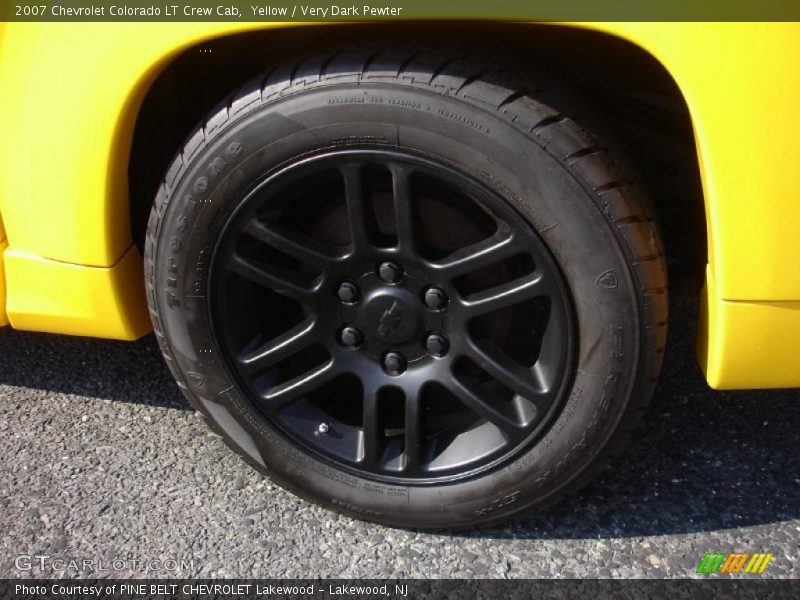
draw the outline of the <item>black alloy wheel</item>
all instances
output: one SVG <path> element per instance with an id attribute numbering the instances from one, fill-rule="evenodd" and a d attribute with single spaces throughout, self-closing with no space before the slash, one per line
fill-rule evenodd
<path id="1" fill-rule="evenodd" d="M 418 528 L 462 528 L 500 521 L 548 505 L 579 489 L 619 453 L 650 399 L 666 344 L 666 271 L 660 237 L 641 178 L 606 123 L 560 82 L 540 73 L 517 73 L 519 65 L 468 58 L 461 52 L 389 46 L 321 52 L 273 69 L 246 84 L 207 117 L 167 168 L 150 216 L 144 252 L 146 284 L 155 333 L 179 387 L 217 433 L 252 466 L 292 492 L 344 514 L 389 525 Z"/>
<path id="2" fill-rule="evenodd" d="M 294 441 L 339 466 L 382 481 L 418 483 L 457 479 L 500 464 L 533 441 L 555 412 L 568 380 L 574 346 L 571 302 L 557 266 L 534 229 L 494 191 L 440 162 L 400 151 L 348 149 L 297 161 L 265 179 L 246 194 L 237 212 L 221 233 L 212 272 L 211 308 L 227 362 L 269 420 Z M 276 314 L 293 315 L 293 321 L 264 319 Z"/>

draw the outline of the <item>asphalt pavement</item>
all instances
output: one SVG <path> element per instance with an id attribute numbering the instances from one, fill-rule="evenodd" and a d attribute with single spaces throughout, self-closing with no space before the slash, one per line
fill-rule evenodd
<path id="1" fill-rule="evenodd" d="M 582 492 L 550 509 L 510 525 L 464 533 L 426 533 L 386 528 L 342 517 L 292 496 L 247 466 L 207 429 L 183 399 L 165 366 L 152 336 L 130 343 L 0 330 L 0 577 L 52 576 L 345 577 L 493 577 L 690 577 L 706 552 L 769 552 L 775 555 L 762 577 L 800 577 L 800 390 L 717 392 L 708 389 L 692 356 L 696 321 L 689 305 L 673 307 L 667 362 L 650 410 L 623 456 Z"/>

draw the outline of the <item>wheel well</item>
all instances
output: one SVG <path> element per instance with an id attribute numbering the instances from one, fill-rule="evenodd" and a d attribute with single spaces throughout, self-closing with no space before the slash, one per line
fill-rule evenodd
<path id="1" fill-rule="evenodd" d="M 651 191 L 664 237 L 672 289 L 697 297 L 707 261 L 706 222 L 701 182 L 690 115 L 680 90 L 664 67 L 646 51 L 617 37 L 593 31 L 552 25 L 464 23 L 406 23 L 387 25 L 351 25 L 276 29 L 226 36 L 192 46 L 173 59 L 157 77 L 146 94 L 136 122 L 129 164 L 129 208 L 133 239 L 142 247 L 148 215 L 160 182 L 172 158 L 201 120 L 236 88 L 254 76 L 285 60 L 336 45 L 401 43 L 408 40 L 411 27 L 416 40 L 436 39 L 436 46 L 456 45 L 473 49 L 477 38 L 485 53 L 506 55 L 521 69 L 545 67 L 567 81 L 609 121 L 637 164 Z"/>

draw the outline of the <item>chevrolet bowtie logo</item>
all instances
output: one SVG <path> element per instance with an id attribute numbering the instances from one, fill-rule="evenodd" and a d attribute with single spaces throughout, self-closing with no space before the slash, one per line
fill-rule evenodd
<path id="1" fill-rule="evenodd" d="M 403 313 L 396 300 L 383 313 L 379 320 L 378 327 L 378 333 L 381 337 L 386 338 L 390 336 L 397 328 L 400 324 L 402 319 Z"/>

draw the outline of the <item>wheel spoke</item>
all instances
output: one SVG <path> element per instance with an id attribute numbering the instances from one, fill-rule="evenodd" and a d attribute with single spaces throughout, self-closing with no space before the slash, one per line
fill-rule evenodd
<path id="1" fill-rule="evenodd" d="M 462 300 L 469 318 L 510 307 L 530 299 L 546 294 L 547 290 L 544 277 L 542 271 L 534 271 L 528 275 L 498 286 L 473 294 Z"/>
<path id="2" fill-rule="evenodd" d="M 545 394 L 555 393 L 554 385 L 558 377 L 559 367 L 568 357 L 568 342 L 570 338 L 567 319 L 564 313 L 560 311 L 551 311 L 549 320 L 543 335 L 537 360 L 533 367 L 541 388 Z"/>
<path id="3" fill-rule="evenodd" d="M 240 357 L 240 361 L 243 367 L 249 374 L 275 365 L 304 349 L 316 340 L 318 336 L 316 335 L 317 325 L 316 318 L 312 316 L 289 330 L 263 344 L 258 348 Z"/>
<path id="4" fill-rule="evenodd" d="M 333 379 L 338 373 L 334 365 L 333 361 L 329 361 L 321 366 L 283 383 L 268 389 L 263 395 L 264 400 L 274 407 L 279 407 L 294 401 L 316 389 L 321 385 Z"/>
<path id="5" fill-rule="evenodd" d="M 269 226 L 262 222 L 250 221 L 245 228 L 245 231 L 260 241 L 302 262 L 321 267 L 326 266 L 336 258 L 331 248 L 327 247 L 324 243 L 281 230 L 273 226 Z"/>
<path id="6" fill-rule="evenodd" d="M 363 460 L 366 465 L 373 468 L 379 468 L 381 459 L 381 437 L 379 417 L 378 395 L 376 390 L 372 389 L 366 389 L 363 395 L 363 447 L 364 451 Z"/>
<path id="7" fill-rule="evenodd" d="M 420 402 L 419 394 L 406 394 L 405 403 L 405 459 L 404 471 L 408 473 L 418 472 L 420 468 L 423 441 Z"/>
<path id="8" fill-rule="evenodd" d="M 365 197 L 363 183 L 362 171 L 360 165 L 354 164 L 342 165 L 340 169 L 344 179 L 346 205 L 354 248 L 356 253 L 366 249 L 371 245 L 370 207 Z"/>
<path id="9" fill-rule="evenodd" d="M 502 228 L 491 236 L 474 244 L 458 249 L 446 257 L 431 265 L 435 269 L 442 272 L 451 279 L 481 268 L 492 266 L 517 254 L 520 250 L 519 246 L 508 228 Z"/>
<path id="10" fill-rule="evenodd" d="M 230 269 L 239 274 L 262 286 L 273 290 L 281 294 L 303 302 L 310 302 L 315 290 L 306 288 L 297 281 L 297 274 L 283 268 L 273 265 L 266 267 L 262 265 L 256 265 L 238 254 L 232 254 L 229 259 L 228 265 Z"/>
<path id="11" fill-rule="evenodd" d="M 477 381 L 462 380 L 451 374 L 448 387 L 465 406 L 497 427 L 511 438 L 516 437 L 522 429 L 521 425 L 501 412 L 494 406 L 495 400 L 483 389 Z"/>
<path id="12" fill-rule="evenodd" d="M 393 189 L 397 236 L 398 236 L 398 246 L 401 252 L 412 254 L 416 251 L 417 241 L 417 233 L 420 228 L 417 207 L 412 195 L 411 184 L 412 169 L 406 166 L 392 165 L 391 169 L 393 182 Z"/>
<path id="13" fill-rule="evenodd" d="M 527 369 L 517 363 L 492 342 L 484 341 L 482 347 L 471 341 L 469 345 L 468 355 L 476 364 L 510 390 L 528 400 L 534 402 L 546 393 L 544 386 L 538 378 L 539 372 L 534 368 Z"/>

